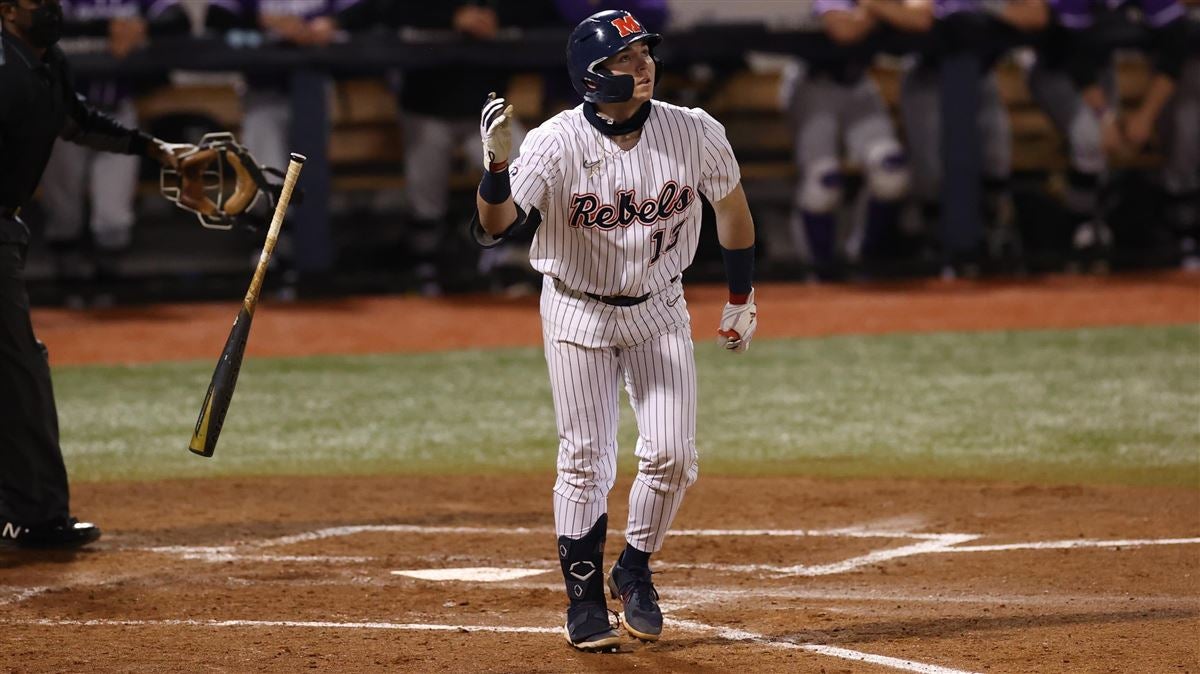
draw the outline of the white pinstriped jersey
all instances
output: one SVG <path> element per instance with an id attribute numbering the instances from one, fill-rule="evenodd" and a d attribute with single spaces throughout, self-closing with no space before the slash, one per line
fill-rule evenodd
<path id="1" fill-rule="evenodd" d="M 740 182 L 740 170 L 721 124 L 706 112 L 655 101 L 638 143 L 626 152 L 592 126 L 583 114 L 582 105 L 558 114 L 527 135 L 510 169 L 514 201 L 527 212 L 536 207 L 543 219 L 531 245 L 530 262 L 537 271 L 558 279 L 573 290 L 596 294 L 637 296 L 662 290 L 692 262 L 698 242 L 701 223 L 700 193 L 713 203 L 721 200 Z"/>

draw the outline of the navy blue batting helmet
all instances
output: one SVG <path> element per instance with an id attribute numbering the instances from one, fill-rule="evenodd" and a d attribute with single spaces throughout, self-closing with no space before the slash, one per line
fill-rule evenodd
<path id="1" fill-rule="evenodd" d="M 572 32 L 567 45 L 567 60 L 569 75 L 576 91 L 587 101 L 593 103 L 613 103 L 626 101 L 632 97 L 635 86 L 634 77 L 627 75 L 614 75 L 598 67 L 601 62 L 637 42 L 646 41 L 651 50 L 663 40 L 660 34 L 647 32 L 640 22 L 628 12 L 623 10 L 610 10 L 597 13 L 580 22 Z"/>

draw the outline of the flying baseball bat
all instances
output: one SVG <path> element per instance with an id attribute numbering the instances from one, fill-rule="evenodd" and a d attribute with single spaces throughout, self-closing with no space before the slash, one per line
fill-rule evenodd
<path id="1" fill-rule="evenodd" d="M 235 388 L 263 280 L 296 182 L 305 159 L 303 155 L 292 153 L 283 184 L 261 254 L 242 305 L 225 344 L 203 402 L 189 445 L 190 452 L 206 457 L 213 455 Z"/>

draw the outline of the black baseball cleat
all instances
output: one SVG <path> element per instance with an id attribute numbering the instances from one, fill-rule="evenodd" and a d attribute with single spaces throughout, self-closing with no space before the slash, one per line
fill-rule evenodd
<path id="1" fill-rule="evenodd" d="M 0 527 L 0 545 L 11 548 L 28 549 L 73 549 L 81 547 L 100 538 L 101 530 L 93 523 L 79 522 L 75 517 L 67 517 L 36 526 L 25 526 L 9 521 L 4 521 Z"/>
<path id="2" fill-rule="evenodd" d="M 622 641 L 609 619 L 610 613 L 603 601 L 583 601 L 581 602 L 572 602 L 567 611 L 567 619 L 564 630 L 565 637 L 572 646 L 580 650 L 592 652 L 615 651 Z"/>
<path id="3" fill-rule="evenodd" d="M 657 641 L 662 633 L 663 617 L 657 602 L 658 594 L 651 581 L 651 571 L 647 568 L 624 568 L 617 561 L 612 568 L 607 582 L 612 597 L 620 599 L 623 605 L 623 626 L 632 636 L 645 641 Z"/>

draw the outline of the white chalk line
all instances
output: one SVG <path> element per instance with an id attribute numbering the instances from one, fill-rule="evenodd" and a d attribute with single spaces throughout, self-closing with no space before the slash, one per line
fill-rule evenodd
<path id="1" fill-rule="evenodd" d="M 960 534 L 920 533 L 890 529 L 872 529 L 861 527 L 841 527 L 843 528 L 810 530 L 800 529 L 786 529 L 782 530 L 766 529 L 748 529 L 742 530 L 720 529 L 702 529 L 671 531 L 669 536 L 712 537 L 736 537 L 740 536 L 763 537 L 832 537 L 855 538 L 901 538 L 921 540 L 938 540 L 947 536 L 969 535 L 975 538 L 979 535 Z"/>
<path id="2" fill-rule="evenodd" d="M 494 527 L 395 525 L 350 525 L 329 528 L 246 543 L 255 547 L 274 547 L 330 538 L 367 533 L 454 534 L 461 535 L 528 535 L 553 536 L 553 531 L 549 529 L 520 527 Z M 720 529 L 696 529 L 672 531 L 670 536 L 689 537 L 844 537 L 853 538 L 903 538 L 919 540 L 939 540 L 948 535 L 966 535 L 961 534 L 917 533 L 894 530 L 872 530 L 859 527 L 845 527 L 825 530 L 793 529 L 748 529 L 742 530 Z M 609 533 L 614 537 L 623 536 L 623 531 L 615 530 Z"/>
<path id="3" fill-rule="evenodd" d="M 848 527 L 822 530 L 792 529 L 749 529 L 745 530 L 711 529 L 680 530 L 672 535 L 691 537 L 800 537 L 905 538 L 920 541 L 909 545 L 878 550 L 834 563 L 815 565 L 730 564 L 710 563 L 661 563 L 660 568 L 697 569 L 733 573 L 756 573 L 766 575 L 812 577 L 841 574 L 888 561 L 925 554 L 1087 548 L 1133 548 L 1149 546 L 1199 544 L 1200 537 L 1159 539 L 1125 539 L 1111 540 L 1077 539 L 1026 542 L 992 545 L 961 545 L 982 538 L 982 534 L 948 533 L 920 533 Z M 271 539 L 247 542 L 231 546 L 161 546 L 148 549 L 184 558 L 209 562 L 248 561 L 332 564 L 366 563 L 376 559 L 368 556 L 304 555 L 273 555 L 247 551 L 367 533 L 522 535 L 550 535 L 549 530 L 525 528 L 451 527 L 411 525 L 354 525 L 327 528 Z"/>
<path id="4" fill-rule="evenodd" d="M 747 642 L 774 648 L 800 650 L 837 658 L 874 664 L 904 671 L 917 672 L 923 674 L 972 674 L 971 672 L 903 659 L 872 654 L 854 650 L 817 644 L 799 644 L 788 640 L 774 639 L 761 634 L 739 629 L 717 627 L 694 621 L 675 619 L 665 619 L 664 624 L 699 631 L 713 631 L 720 638 L 737 642 Z"/>
<path id="5" fill-rule="evenodd" d="M 0 606 L 19 603 L 31 598 L 51 591 L 52 588 L 43 586 L 25 587 L 0 587 Z"/>
<path id="6" fill-rule="evenodd" d="M 759 564 L 735 565 L 719 565 L 723 568 L 717 569 L 711 563 L 675 563 L 674 568 L 695 568 L 746 573 L 763 573 L 784 576 L 800 576 L 811 577 L 838 574 L 890 560 L 942 551 L 956 544 L 977 539 L 978 535 L 968 534 L 944 534 L 932 539 L 900 547 L 880 550 L 834 563 L 819 565 L 796 565 L 786 566 Z"/>
<path id="7" fill-rule="evenodd" d="M 966 670 L 961 670 L 897 658 L 866 653 L 833 646 L 812 644 L 801 647 L 806 651 L 853 661 L 865 662 L 893 668 L 905 671 L 917 672 L 923 674 L 971 674 Z"/>
<path id="8" fill-rule="evenodd" d="M 983 552 L 1025 550 L 1069 549 L 1078 548 L 1112 548 L 1139 547 L 1161 545 L 1177 545 L 1200 544 L 1200 537 L 1192 538 L 1144 539 L 1109 540 L 1077 539 L 1007 544 L 962 546 L 947 548 L 944 552 Z"/>
<path id="9" fill-rule="evenodd" d="M 523 626 L 458 625 L 417 623 L 245 620 L 156 619 L 152 620 L 118 619 L 42 619 L 0 620 L 0 624 L 23 626 L 122 627 L 161 627 L 268 628 L 351 629 L 475 633 L 562 634 L 562 628 Z M 797 644 L 789 641 L 773 639 L 753 632 L 717 627 L 693 621 L 666 619 L 667 625 L 689 631 L 714 633 L 721 639 L 737 642 L 747 642 L 774 648 L 801 650 L 836 658 L 875 664 L 900 670 L 929 674 L 973 674 L 969 672 L 924 663 L 817 644 Z"/>
<path id="10" fill-rule="evenodd" d="M 131 581 L 140 581 L 154 574 L 158 569 L 147 569 L 142 571 L 121 573 L 117 572 L 93 572 L 67 573 L 59 578 L 65 582 L 54 585 L 25 587 L 17 586 L 0 586 L 0 606 L 17 604 L 40 595 L 68 591 L 83 588 L 103 588 Z M 5 591 L 12 591 L 12 595 L 4 598 Z"/>
<path id="11" fill-rule="evenodd" d="M 675 603 L 678 607 L 725 603 L 743 600 L 784 600 L 844 602 L 865 602 L 911 604 L 952 604 L 998 606 L 1059 606 L 1064 605 L 1108 607 L 1120 606 L 1155 607 L 1183 607 L 1200 608 L 1200 597 L 1107 595 L 1042 594 L 1034 595 L 956 594 L 921 594 L 886 592 L 871 590 L 856 591 L 852 590 L 761 588 L 753 590 L 723 587 L 708 587 L 671 585 L 664 593 L 664 600 Z M 562 583 L 536 585 L 550 592 L 562 592 Z"/>
<path id="12" fill-rule="evenodd" d="M 169 554 L 183 559 L 217 563 L 232 561 L 291 562 L 324 564 L 351 563 L 366 563 L 376 560 L 371 556 L 305 555 L 277 555 L 257 553 L 251 554 L 240 552 L 241 548 L 234 546 L 157 546 L 145 549 L 151 552 Z"/>
<path id="13" fill-rule="evenodd" d="M 453 534 L 462 535 L 472 534 L 495 535 L 553 535 L 552 530 L 535 529 L 522 527 L 508 528 L 469 527 L 461 526 L 381 525 L 353 525 L 334 527 L 248 543 L 256 547 L 272 547 L 365 533 Z"/>

